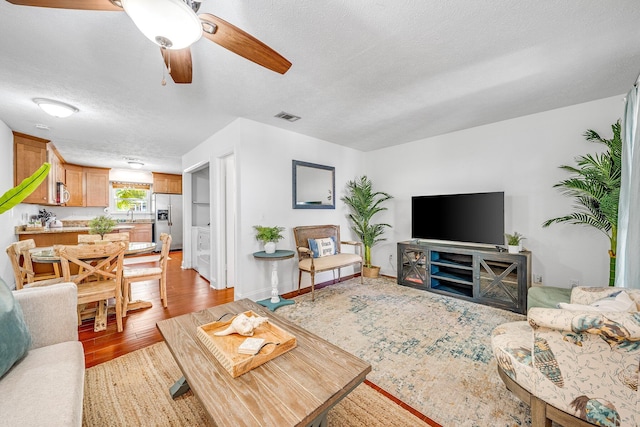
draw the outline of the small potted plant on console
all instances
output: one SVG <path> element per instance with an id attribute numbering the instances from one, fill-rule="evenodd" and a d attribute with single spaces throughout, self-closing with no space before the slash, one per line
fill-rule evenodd
<path id="1" fill-rule="evenodd" d="M 378 224 L 374 224 L 370 222 L 373 216 L 380 212 L 388 209 L 381 204 L 393 197 L 387 193 L 378 191 L 374 192 L 372 186 L 371 180 L 365 175 L 358 179 L 347 182 L 347 194 L 341 199 L 351 210 L 349 217 L 352 223 L 352 229 L 362 242 L 364 247 L 364 256 L 363 275 L 366 277 L 378 278 L 380 267 L 371 265 L 371 247 L 377 243 L 386 239 L 379 237 L 384 233 L 385 227 L 391 228 L 391 225 L 384 223 Z"/>
<path id="2" fill-rule="evenodd" d="M 286 228 L 277 226 L 271 227 L 266 227 L 257 225 L 253 227 L 256 231 L 256 240 L 263 242 L 265 252 L 269 254 L 275 253 L 276 249 L 276 242 L 284 238 L 281 232 Z"/>
<path id="3" fill-rule="evenodd" d="M 524 238 L 521 234 L 516 231 L 512 234 L 505 234 L 506 240 L 507 238 L 508 252 L 511 253 L 519 253 L 521 250 L 521 241 L 526 238 Z"/>

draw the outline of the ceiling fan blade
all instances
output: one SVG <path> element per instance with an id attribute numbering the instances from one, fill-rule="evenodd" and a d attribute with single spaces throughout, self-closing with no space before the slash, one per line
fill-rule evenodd
<path id="1" fill-rule="evenodd" d="M 122 7 L 117 6 L 108 0 L 7 0 L 8 2 L 16 5 L 42 7 L 67 9 L 90 10 L 113 11 L 123 11 Z"/>
<path id="2" fill-rule="evenodd" d="M 215 43 L 247 59 L 273 71 L 284 74 L 288 71 L 292 64 L 286 59 L 278 53 L 262 42 L 249 34 L 220 18 L 210 14 L 206 13 L 198 15 L 203 23 L 203 36 Z"/>
<path id="3" fill-rule="evenodd" d="M 161 51 L 165 64 L 170 71 L 170 74 L 175 83 L 180 84 L 188 84 L 192 83 L 192 62 L 190 48 L 176 50 L 162 49 L 161 47 Z"/>

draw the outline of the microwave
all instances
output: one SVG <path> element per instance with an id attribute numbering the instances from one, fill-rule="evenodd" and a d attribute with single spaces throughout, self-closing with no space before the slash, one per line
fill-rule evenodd
<path id="1" fill-rule="evenodd" d="M 64 204 L 68 202 L 70 197 L 70 193 L 67 189 L 65 184 L 61 182 L 57 182 L 56 185 L 56 204 Z"/>

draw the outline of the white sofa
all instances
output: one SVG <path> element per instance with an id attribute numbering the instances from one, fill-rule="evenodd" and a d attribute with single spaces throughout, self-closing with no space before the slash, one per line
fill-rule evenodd
<path id="1" fill-rule="evenodd" d="M 28 288 L 12 292 L 21 307 L 31 336 L 32 343 L 27 355 L 17 362 L 0 380 L 0 426 L 81 426 L 84 389 L 84 354 L 82 345 L 78 340 L 77 305 L 77 289 L 74 283 L 63 283 L 44 287 Z"/>

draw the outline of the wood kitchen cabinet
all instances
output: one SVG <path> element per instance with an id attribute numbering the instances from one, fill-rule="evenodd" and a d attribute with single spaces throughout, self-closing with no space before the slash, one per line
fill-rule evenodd
<path id="1" fill-rule="evenodd" d="M 136 223 L 133 229 L 126 230 L 129 234 L 129 242 L 152 242 L 153 240 L 152 227 L 152 223 Z"/>
<path id="2" fill-rule="evenodd" d="M 182 194 L 182 175 L 173 174 L 157 173 L 153 172 L 153 193 L 176 194 Z"/>
<path id="3" fill-rule="evenodd" d="M 14 136 L 14 186 L 16 186 L 23 180 L 31 175 L 47 161 L 52 165 L 50 171 L 44 182 L 30 195 L 21 203 L 28 203 L 46 205 L 56 205 L 56 182 L 64 179 L 64 174 L 60 177 L 61 166 L 63 161 L 52 144 L 47 140 L 16 132 L 13 132 Z"/>
<path id="4" fill-rule="evenodd" d="M 101 168 L 85 167 L 67 164 L 65 167 L 66 177 L 66 185 L 69 192 L 70 196 L 67 206 L 101 207 L 109 206 L 109 170 Z"/>
<path id="5" fill-rule="evenodd" d="M 104 207 L 109 206 L 109 169 L 96 168 L 92 168 L 84 167 L 85 188 L 84 199 L 85 203 L 84 206 L 91 207 Z"/>
<path id="6" fill-rule="evenodd" d="M 66 182 L 66 186 L 70 196 L 65 206 L 83 206 L 84 199 L 83 198 L 84 191 L 83 176 L 83 167 L 75 165 L 66 165 L 65 170 Z"/>

